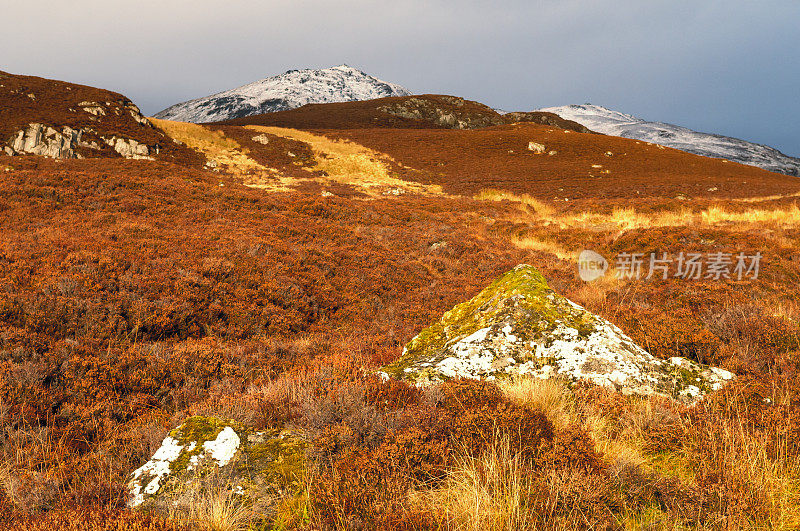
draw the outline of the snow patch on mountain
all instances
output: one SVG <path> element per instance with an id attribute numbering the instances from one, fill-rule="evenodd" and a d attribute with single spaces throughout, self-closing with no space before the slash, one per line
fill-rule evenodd
<path id="1" fill-rule="evenodd" d="M 565 119 L 575 121 L 596 132 L 649 142 L 703 156 L 725 159 L 740 163 L 759 167 L 773 172 L 796 176 L 800 176 L 800 159 L 786 155 L 771 147 L 725 136 L 698 132 L 683 127 L 661 122 L 650 122 L 634 116 L 595 105 L 587 104 L 544 108 L 537 111 L 554 113 Z"/>
<path id="2" fill-rule="evenodd" d="M 156 114 L 156 118 L 199 123 L 224 120 L 297 108 L 310 103 L 315 104 L 366 100 L 386 97 L 411 95 L 410 91 L 399 85 L 383 81 L 347 65 L 318 70 L 293 70 L 227 91 L 174 105 Z"/>

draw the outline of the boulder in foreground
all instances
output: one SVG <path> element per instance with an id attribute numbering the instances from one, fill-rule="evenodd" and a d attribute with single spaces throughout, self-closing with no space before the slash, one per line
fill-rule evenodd
<path id="1" fill-rule="evenodd" d="M 440 321 L 427 328 L 409 342 L 399 360 L 384 368 L 386 375 L 423 384 L 457 378 L 493 379 L 513 375 L 528 375 L 541 378 L 560 378 L 573 382 L 584 381 L 613 388 L 625 394 L 669 396 L 687 402 L 694 402 L 709 392 L 717 390 L 735 375 L 720 368 L 705 367 L 684 358 L 658 359 L 637 345 L 616 326 L 552 291 L 543 276 L 531 265 L 520 265 L 499 278 L 471 300 L 458 305 L 444 315 Z"/>
<path id="2" fill-rule="evenodd" d="M 133 472 L 128 482 L 129 506 L 167 509 L 187 507 L 210 491 L 256 509 L 259 514 L 268 514 L 279 502 L 299 495 L 305 471 L 305 450 L 308 444 L 301 436 L 286 430 L 277 429 L 256 431 L 233 421 L 228 421 L 212 417 L 193 416 L 170 432 L 149 462 Z"/>

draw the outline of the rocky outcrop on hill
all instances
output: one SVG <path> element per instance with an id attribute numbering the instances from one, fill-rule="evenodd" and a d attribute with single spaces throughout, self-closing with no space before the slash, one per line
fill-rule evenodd
<path id="1" fill-rule="evenodd" d="M 111 137 L 110 139 L 102 138 L 109 146 L 113 147 L 115 151 L 125 158 L 132 159 L 139 159 L 154 160 L 154 158 L 149 156 L 150 149 L 147 145 L 139 143 L 135 140 L 127 138 Z"/>
<path id="2" fill-rule="evenodd" d="M 99 152 L 101 148 L 97 141 L 84 141 L 83 137 L 98 137 L 95 130 L 88 128 L 74 129 L 66 125 L 59 131 L 42 123 L 33 123 L 15 133 L 8 145 L 4 146 L 4 152 L 11 156 L 25 154 L 30 154 L 59 159 L 84 158 L 82 154 L 78 152 L 78 148 L 94 150 Z M 149 154 L 151 149 L 146 145 L 129 138 L 112 137 L 106 138 L 101 136 L 99 138 L 124 158 L 154 160 Z"/>
<path id="3" fill-rule="evenodd" d="M 489 107 L 475 102 L 469 102 L 461 98 L 450 96 L 427 96 L 423 98 L 412 96 L 390 104 L 379 107 L 380 111 L 403 118 L 429 122 L 442 127 L 456 129 L 473 129 L 506 123 L 503 117 Z"/>
<path id="4" fill-rule="evenodd" d="M 298 495 L 305 472 L 305 450 L 308 444 L 303 437 L 288 430 L 275 429 L 262 431 L 253 430 L 236 422 L 210 417 L 194 416 L 171 431 L 150 460 L 132 473 L 128 482 L 129 506 L 168 509 L 188 507 L 198 496 L 202 496 L 211 487 L 218 494 L 254 508 L 255 513 L 266 515 L 281 500 Z"/>
<path id="5" fill-rule="evenodd" d="M 492 379 L 513 375 L 528 375 L 540 378 L 559 378 L 573 382 L 584 381 L 616 389 L 625 394 L 669 396 L 687 402 L 692 402 L 719 388 L 735 376 L 720 368 L 705 367 L 683 358 L 657 359 L 637 345 L 617 327 L 552 291 L 541 274 L 533 266 L 521 265 L 498 279 L 470 301 L 458 305 L 410 341 L 399 360 L 383 369 L 387 375 L 423 384 L 460 377 L 482 379 Z"/>
<path id="6" fill-rule="evenodd" d="M 394 99 L 389 103 L 379 106 L 378 110 L 391 115 L 406 119 L 427 122 L 439 127 L 454 129 L 473 129 L 522 122 L 535 123 L 552 126 L 576 132 L 591 133 L 589 129 L 575 122 L 563 119 L 553 113 L 533 112 L 514 112 L 502 114 L 483 104 L 454 96 L 432 95 L 425 95 Z"/>
<path id="7" fill-rule="evenodd" d="M 18 131 L 4 148 L 5 152 L 9 155 L 24 153 L 40 155 L 52 158 L 76 158 L 75 148 L 79 145 L 82 133 L 66 126 L 60 131 L 43 124 L 33 123 L 25 129 Z"/>

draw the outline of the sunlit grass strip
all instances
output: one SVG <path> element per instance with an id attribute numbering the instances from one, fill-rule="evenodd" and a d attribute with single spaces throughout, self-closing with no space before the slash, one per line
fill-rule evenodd
<path id="1" fill-rule="evenodd" d="M 641 213 L 632 208 L 616 208 L 609 214 L 600 214 L 593 212 L 586 212 L 559 214 L 553 206 L 526 195 L 518 195 L 508 192 L 491 189 L 487 189 L 476 195 L 474 199 L 488 201 L 500 201 L 507 200 L 521 204 L 521 214 L 515 218 L 518 222 L 531 221 L 540 221 L 555 224 L 561 228 L 588 228 L 607 225 L 612 226 L 618 230 L 630 230 L 660 227 L 712 226 L 720 224 L 735 224 L 747 229 L 751 225 L 768 223 L 783 226 L 800 226 L 800 207 L 796 204 L 784 208 L 764 209 L 751 209 L 740 211 L 730 210 L 720 206 L 713 206 L 701 211 L 693 211 L 688 208 L 672 211 L 665 211 L 657 213 Z"/>
<path id="2" fill-rule="evenodd" d="M 167 133 L 170 137 L 183 143 L 188 147 L 205 155 L 209 161 L 213 161 L 220 165 L 226 165 L 228 171 L 243 173 L 266 170 L 266 168 L 249 157 L 246 149 L 220 131 L 215 131 L 198 124 L 155 119 L 152 119 L 153 123 Z"/>
<path id="3" fill-rule="evenodd" d="M 352 142 L 333 139 L 303 131 L 288 128 L 257 126 L 246 126 L 246 128 L 254 131 L 276 135 L 309 144 L 314 152 L 316 163 L 314 170 L 321 170 L 326 175 L 315 180 L 322 182 L 329 181 L 356 186 L 363 189 L 370 195 L 380 195 L 398 191 L 425 194 L 444 195 L 440 185 L 427 185 L 401 179 L 394 176 L 387 165 L 391 161 L 388 156 Z"/>

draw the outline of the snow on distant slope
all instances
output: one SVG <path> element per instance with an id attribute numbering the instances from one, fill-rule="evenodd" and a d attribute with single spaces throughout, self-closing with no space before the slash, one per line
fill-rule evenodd
<path id="1" fill-rule="evenodd" d="M 319 70 L 293 70 L 224 92 L 174 105 L 156 114 L 157 118 L 198 123 L 224 120 L 296 108 L 309 103 L 327 103 L 366 100 L 394 96 L 408 96 L 410 92 L 401 86 L 383 81 L 346 65 Z"/>
<path id="2" fill-rule="evenodd" d="M 725 159 L 762 168 L 771 171 L 800 177 L 800 159 L 788 156 L 775 149 L 770 147 L 720 135 L 701 133 L 679 126 L 658 122 L 649 122 L 633 116 L 591 104 L 584 104 L 538 109 L 538 111 L 555 113 L 563 118 L 577 122 L 594 131 L 605 134 L 645 141 L 705 156 Z"/>

